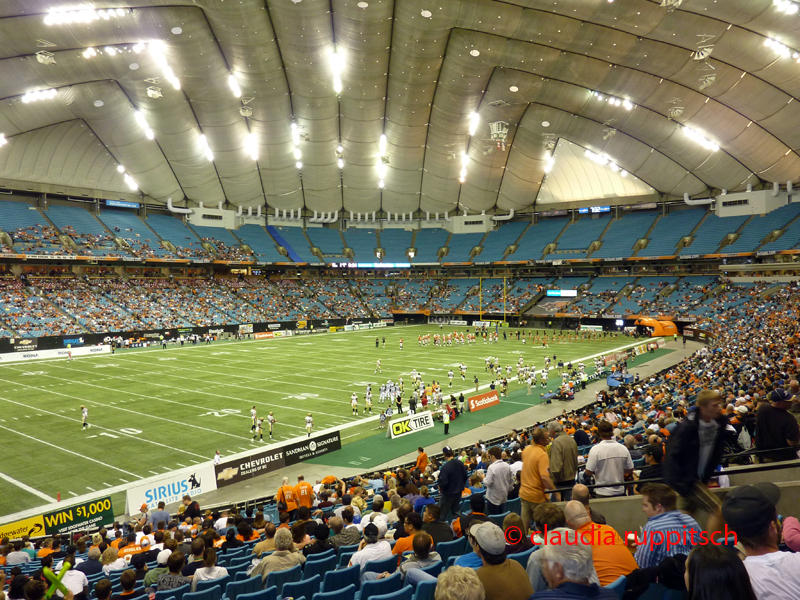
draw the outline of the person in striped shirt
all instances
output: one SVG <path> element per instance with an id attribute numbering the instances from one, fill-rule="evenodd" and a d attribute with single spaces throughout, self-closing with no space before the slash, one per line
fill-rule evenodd
<path id="1" fill-rule="evenodd" d="M 706 535 L 695 519 L 677 510 L 677 493 L 665 484 L 651 483 L 644 485 L 641 492 L 643 497 L 643 512 L 649 517 L 641 536 L 637 539 L 638 547 L 635 554 L 636 561 L 641 569 L 658 566 L 665 558 L 679 554 L 687 555 L 697 543 L 701 543 L 701 534 Z"/>

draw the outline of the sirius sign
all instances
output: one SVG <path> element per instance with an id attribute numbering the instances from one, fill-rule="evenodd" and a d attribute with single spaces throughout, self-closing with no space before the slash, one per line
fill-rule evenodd
<path id="1" fill-rule="evenodd" d="M 132 488 L 127 491 L 127 514 L 138 514 L 141 504 L 147 504 L 150 509 L 155 509 L 160 501 L 170 504 L 180 502 L 183 497 L 187 495 L 193 497 L 217 489 L 216 476 L 213 465 L 209 463 L 190 470 L 185 470 L 173 473 L 162 479 L 154 478 L 147 483 Z"/>

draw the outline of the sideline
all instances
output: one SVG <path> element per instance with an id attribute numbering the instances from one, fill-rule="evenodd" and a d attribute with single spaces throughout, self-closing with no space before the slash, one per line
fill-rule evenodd
<path id="1" fill-rule="evenodd" d="M 134 487 L 157 482 L 167 477 L 177 476 L 179 474 L 191 474 L 197 469 L 196 465 L 189 468 L 166 472 L 162 474 L 76 497 L 70 499 L 63 504 L 57 502 L 44 505 L 0 517 L 0 524 L 11 522 L 24 519 L 54 510 L 66 504 L 77 504 L 89 501 L 101 495 L 105 496 L 123 492 Z M 302 441 L 308 438 L 305 434 L 268 445 L 261 446 L 225 457 L 226 460 L 240 459 L 267 450 L 275 450 L 283 446 Z M 660 336 L 652 338 L 643 338 L 627 344 L 588 356 L 574 359 L 572 363 L 589 360 L 609 353 L 618 352 L 634 347 L 662 339 Z M 350 428 L 367 424 L 373 421 L 379 421 L 381 415 L 374 415 L 370 417 L 342 425 L 338 425 L 321 430 L 312 432 L 315 436 L 324 435 L 338 431 L 342 432 Z M 454 394 L 464 393 L 473 393 L 474 387 L 470 387 L 459 391 L 450 392 Z M 479 390 L 489 389 L 490 384 L 479 385 Z M 262 342 L 267 340 L 245 340 L 244 343 Z M 148 351 L 164 352 L 163 348 Z M 374 330 L 367 330 L 372 336 Z M 339 332 L 342 333 L 363 333 L 359 332 Z M 554 366 L 548 370 L 554 370 L 558 368 Z M 346 445 L 340 451 L 346 450 Z M 104 355 L 105 359 L 110 355 Z M 145 350 L 139 352 L 149 352 Z M 180 350 L 175 348 L 171 350 Z"/>

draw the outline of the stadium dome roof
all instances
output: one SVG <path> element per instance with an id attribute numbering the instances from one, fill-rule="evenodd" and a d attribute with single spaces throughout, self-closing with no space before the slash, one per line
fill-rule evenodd
<path id="1" fill-rule="evenodd" d="M 134 188 L 158 202 L 242 205 L 327 212 L 528 211 L 538 202 L 547 208 L 612 196 L 639 202 L 665 197 L 697 196 L 771 182 L 797 181 L 800 174 L 800 16 L 793 0 L 400 0 L 143 0 L 132 7 L 115 1 L 80 5 L 64 1 L 10 0 L 0 3 L 0 131 L 8 142 L 0 151 L 0 183 L 10 188 L 122 198 Z"/>

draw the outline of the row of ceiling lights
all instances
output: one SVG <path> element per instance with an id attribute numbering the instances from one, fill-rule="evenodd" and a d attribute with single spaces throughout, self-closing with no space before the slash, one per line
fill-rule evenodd
<path id="1" fill-rule="evenodd" d="M 43 22 L 47 25 L 56 25 L 78 23 L 88 23 L 93 21 L 104 20 L 108 21 L 112 18 L 120 18 L 128 15 L 129 11 L 121 8 L 103 10 L 105 9 L 52 10 L 45 17 Z"/>

